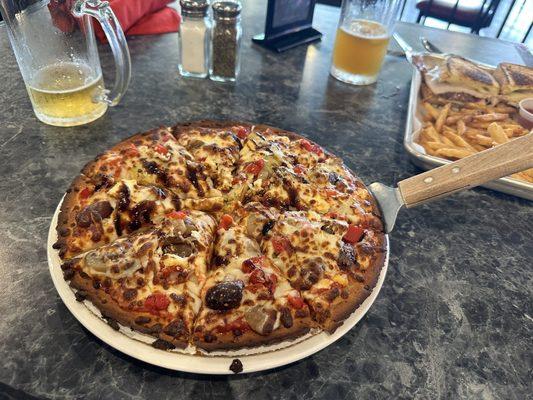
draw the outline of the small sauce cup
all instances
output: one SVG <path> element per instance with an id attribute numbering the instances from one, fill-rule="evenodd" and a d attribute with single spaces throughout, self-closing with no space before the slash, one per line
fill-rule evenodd
<path id="1" fill-rule="evenodd" d="M 533 129 L 533 98 L 527 98 L 519 102 L 519 113 L 518 117 L 519 123 L 523 126 L 528 129 Z"/>

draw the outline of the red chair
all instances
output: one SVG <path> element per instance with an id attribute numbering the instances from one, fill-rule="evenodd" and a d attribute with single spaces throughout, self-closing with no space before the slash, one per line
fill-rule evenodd
<path id="1" fill-rule="evenodd" d="M 419 11 L 417 22 L 418 24 L 424 16 L 424 22 L 427 16 L 448 22 L 448 29 L 451 24 L 463 26 L 471 28 L 471 33 L 479 33 L 480 29 L 490 26 L 500 0 L 418 0 L 416 6 Z"/>

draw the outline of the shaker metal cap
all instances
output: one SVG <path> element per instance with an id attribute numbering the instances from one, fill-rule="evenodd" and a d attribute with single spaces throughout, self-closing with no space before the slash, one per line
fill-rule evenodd
<path id="1" fill-rule="evenodd" d="M 231 1 L 217 1 L 212 4 L 213 9 L 215 18 L 226 19 L 236 18 L 240 14 L 242 7 L 239 2 Z"/>
<path id="2" fill-rule="evenodd" d="M 187 16 L 206 16 L 209 5 L 208 0 L 180 0 L 180 4 L 182 13 Z"/>

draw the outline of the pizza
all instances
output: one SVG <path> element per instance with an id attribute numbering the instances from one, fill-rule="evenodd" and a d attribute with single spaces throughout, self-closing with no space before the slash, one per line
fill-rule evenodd
<path id="1" fill-rule="evenodd" d="M 160 349 L 193 347 L 205 351 L 242 349 L 296 339 L 306 334 L 323 331 L 331 333 L 367 298 L 376 284 L 385 261 L 386 243 L 382 221 L 374 199 L 364 185 L 339 159 L 316 144 L 294 133 L 267 126 L 233 122 L 201 121 L 160 128 L 128 138 L 89 162 L 74 180 L 63 199 L 58 219 L 56 248 L 62 261 L 63 275 L 75 292 L 77 300 L 91 302 L 114 329 L 127 327 L 154 337 L 153 346 Z"/>

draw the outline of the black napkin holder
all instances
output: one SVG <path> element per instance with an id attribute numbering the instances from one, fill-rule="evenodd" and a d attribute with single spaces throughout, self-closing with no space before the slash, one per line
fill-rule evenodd
<path id="1" fill-rule="evenodd" d="M 321 39 L 322 34 L 312 27 L 313 16 L 316 0 L 268 0 L 267 15 L 264 33 L 253 37 L 252 41 L 257 44 L 271 50 L 279 53 L 302 44 L 310 43 Z"/>

